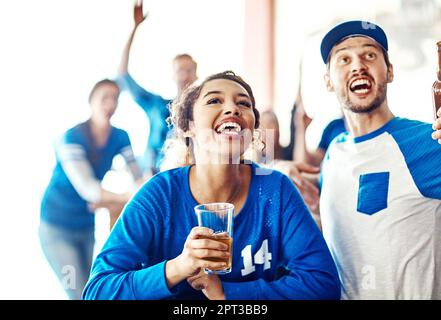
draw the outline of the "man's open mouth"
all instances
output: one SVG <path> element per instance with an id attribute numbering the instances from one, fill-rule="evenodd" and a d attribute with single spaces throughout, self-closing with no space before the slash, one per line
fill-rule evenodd
<path id="1" fill-rule="evenodd" d="M 350 91 L 358 95 L 364 95 L 370 92 L 372 88 L 372 83 L 370 79 L 366 78 L 357 78 L 351 82 L 349 87 Z"/>

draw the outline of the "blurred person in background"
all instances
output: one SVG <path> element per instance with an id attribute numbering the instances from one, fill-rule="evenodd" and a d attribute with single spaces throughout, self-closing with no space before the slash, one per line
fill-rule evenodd
<path id="1" fill-rule="evenodd" d="M 305 111 L 302 100 L 300 96 L 296 105 L 297 107 L 294 119 L 295 123 L 295 133 L 294 156 L 294 160 L 303 162 L 320 167 L 331 141 L 340 134 L 347 131 L 344 117 L 338 118 L 333 120 L 327 124 L 322 133 L 319 144 L 317 146 L 314 150 L 308 150 L 306 142 L 306 132 L 312 120 Z"/>
<path id="2" fill-rule="evenodd" d="M 254 149 L 253 159 L 260 164 L 272 169 L 277 170 L 289 176 L 296 185 L 313 216 L 313 217 L 320 229 L 321 225 L 317 211 L 319 200 L 319 192 L 316 183 L 319 172 L 319 168 L 309 164 L 304 160 L 293 160 L 292 150 L 290 147 L 283 147 L 280 143 L 279 121 L 274 111 L 266 111 L 261 114 L 259 130 L 261 144 L 263 145 Z M 293 117 L 297 117 L 298 109 L 296 106 Z M 297 137 L 297 129 L 294 136 Z M 296 144 L 294 144 L 294 150 L 296 150 Z M 303 179 L 299 179 L 301 173 Z"/>
<path id="3" fill-rule="evenodd" d="M 119 154 L 123 156 L 133 177 L 138 185 L 141 181 L 142 173 L 135 160 L 128 134 L 124 131 L 111 125 L 111 119 L 117 107 L 120 90 L 115 81 L 105 79 L 96 83 L 90 93 L 89 100 L 91 115 L 88 120 L 66 131 L 56 146 L 56 165 L 49 183 L 43 197 L 41 204 L 41 216 L 39 230 L 39 236 L 42 249 L 49 263 L 70 299 L 80 299 L 83 288 L 88 278 L 93 257 L 95 221 L 94 209 L 102 207 L 108 209 L 114 215 L 118 215 L 122 208 L 129 199 L 132 193 L 119 194 L 108 191 L 101 186 L 101 182 L 106 173 L 111 169 L 113 158 Z M 117 217 L 110 217 L 113 222 Z"/>
<path id="4" fill-rule="evenodd" d="M 267 141 L 267 134 L 270 141 L 271 139 L 271 145 L 273 146 L 274 150 L 272 158 L 276 160 L 292 160 L 292 154 L 289 154 L 289 148 L 283 147 L 280 143 L 280 133 L 279 122 L 276 113 L 273 111 L 266 111 L 261 113 L 260 126 L 259 128 L 262 135 L 262 141 Z M 266 154 L 264 149 L 261 155 L 263 157 L 261 162 L 265 162 Z"/>
<path id="5" fill-rule="evenodd" d="M 138 28 L 147 17 L 143 12 L 142 1 L 136 0 L 134 7 L 134 25 L 123 51 L 120 64 L 118 70 L 119 77 L 118 82 L 122 90 L 128 90 L 137 104 L 141 107 L 148 117 L 150 127 L 150 131 L 145 151 L 139 162 L 144 173 L 150 175 L 158 172 L 163 157 L 162 152 L 163 145 L 169 131 L 166 121 L 169 115 L 168 105 L 171 101 L 151 92 L 147 91 L 136 82 L 128 71 L 129 60 L 132 43 Z M 179 96 L 183 90 L 197 79 L 197 64 L 189 54 L 179 54 L 173 60 L 174 80 L 177 87 L 177 96 Z"/>

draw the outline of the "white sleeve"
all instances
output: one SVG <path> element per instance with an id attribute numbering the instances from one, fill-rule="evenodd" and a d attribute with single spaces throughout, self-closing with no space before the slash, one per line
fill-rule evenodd
<path id="1" fill-rule="evenodd" d="M 135 181 L 142 178 L 142 172 L 137 162 L 136 161 L 133 151 L 130 145 L 128 145 L 121 150 L 121 154 L 123 157 Z"/>
<path id="2" fill-rule="evenodd" d="M 92 167 L 87 159 L 85 150 L 80 144 L 62 144 L 57 151 L 61 165 L 69 180 L 80 196 L 88 202 L 95 203 L 99 202 L 101 198 L 101 185 L 99 180 L 94 175 Z"/>

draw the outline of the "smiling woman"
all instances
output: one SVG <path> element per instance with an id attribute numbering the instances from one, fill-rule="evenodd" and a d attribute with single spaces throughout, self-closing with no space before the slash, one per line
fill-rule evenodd
<path id="1" fill-rule="evenodd" d="M 187 89 L 186 93 L 171 105 L 171 115 L 169 120 L 175 127 L 174 135 L 175 143 L 184 143 L 189 146 L 187 152 L 190 156 L 179 159 L 174 152 L 170 150 L 166 151 L 168 163 L 180 163 L 184 165 L 192 164 L 196 161 L 195 156 L 195 148 L 199 149 L 198 156 L 200 162 L 235 163 L 239 163 L 240 157 L 248 147 L 252 139 L 254 130 L 259 126 L 259 113 L 255 105 L 255 99 L 251 87 L 241 78 L 229 70 L 209 77 L 198 86 L 192 86 Z M 221 119 L 216 117 L 220 108 L 225 105 L 227 109 Z M 194 118 L 201 117 L 196 122 Z M 225 150 L 220 153 L 215 150 Z M 206 112 L 197 112 L 201 109 Z"/>
<path id="2" fill-rule="evenodd" d="M 162 172 L 156 175 L 143 186 L 125 208 L 93 266 L 91 276 L 83 294 L 86 299 L 290 299 L 336 299 L 340 297 L 339 281 L 336 268 L 322 236 L 296 189 L 288 177 L 276 171 L 260 174 L 259 167 L 256 163 L 243 163 L 239 161 L 247 145 L 246 132 L 252 135 L 259 122 L 259 114 L 255 107 L 254 95 L 249 85 L 230 70 L 209 77 L 199 85 L 187 89 L 179 100 L 172 104 L 171 120 L 177 137 L 191 142 L 193 157 L 190 165 Z M 198 226 L 194 208 L 200 203 L 227 202 L 234 205 L 234 225 L 232 258 L 226 244 L 213 238 L 213 230 Z M 205 268 L 213 270 L 225 268 L 227 257 L 232 261 L 232 271 L 224 275 L 208 275 L 201 271 Z M 212 154 L 225 161 L 212 161 Z M 233 147 L 236 142 L 240 147 L 236 153 Z"/>

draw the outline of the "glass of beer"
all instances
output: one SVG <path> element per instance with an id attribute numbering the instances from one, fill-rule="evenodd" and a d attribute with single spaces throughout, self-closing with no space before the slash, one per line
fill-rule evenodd
<path id="1" fill-rule="evenodd" d="M 228 265 L 225 268 L 212 270 L 205 268 L 204 271 L 208 274 L 226 274 L 231 272 L 232 268 L 232 252 L 233 230 L 234 205 L 229 203 L 207 203 L 198 205 L 194 208 L 198 221 L 198 226 L 205 227 L 213 230 L 214 233 L 211 239 L 227 244 L 228 246 L 229 257 L 225 258 L 212 258 L 211 261 L 224 262 Z"/>

